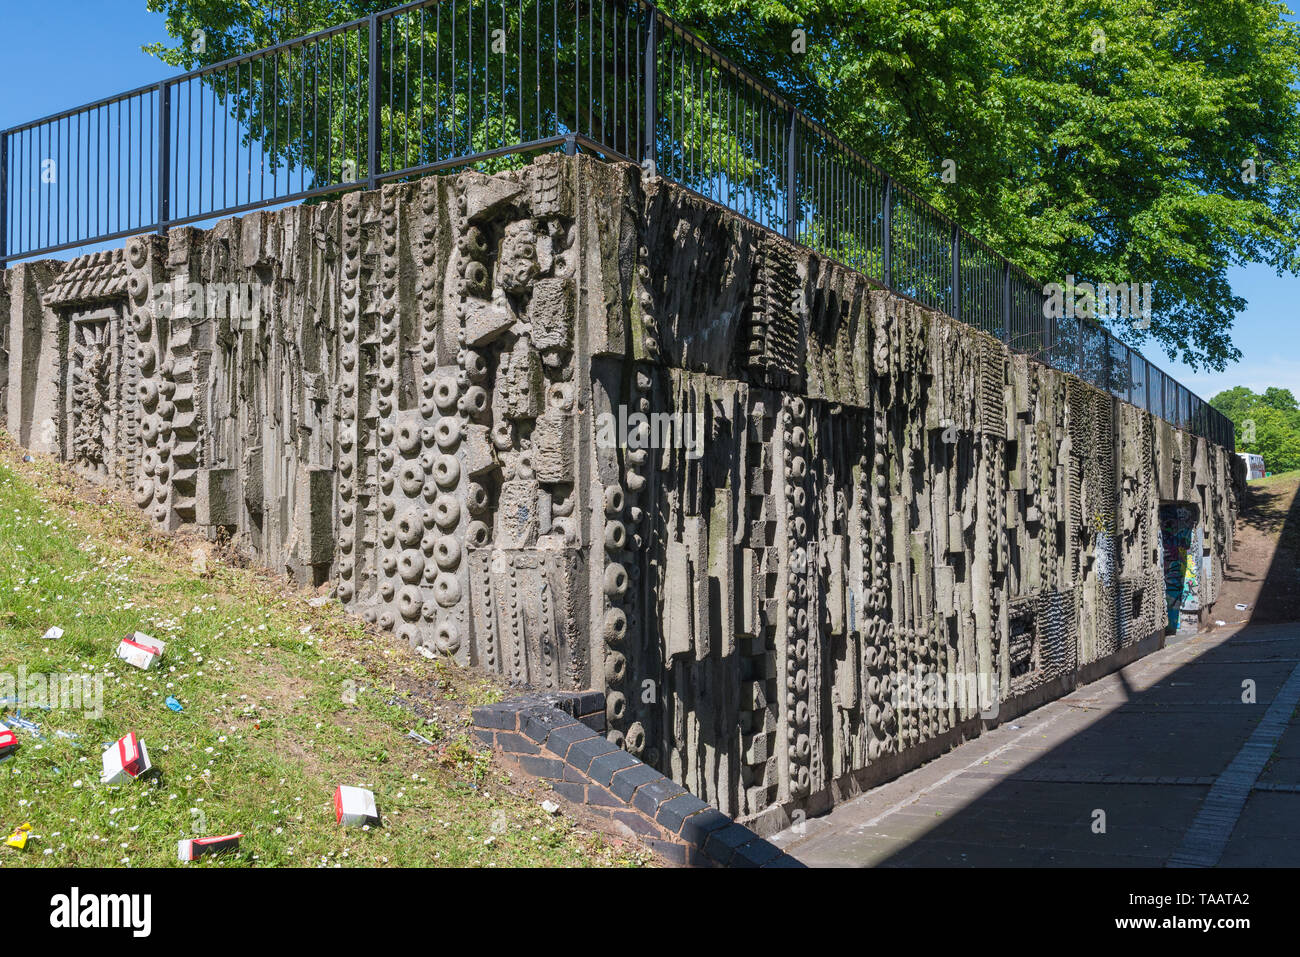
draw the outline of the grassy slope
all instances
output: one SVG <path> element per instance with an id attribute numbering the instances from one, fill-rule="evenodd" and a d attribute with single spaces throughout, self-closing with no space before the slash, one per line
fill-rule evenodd
<path id="1" fill-rule="evenodd" d="M 1284 473 L 1275 473 L 1262 479 L 1256 479 L 1249 482 L 1250 486 L 1265 485 L 1285 485 L 1289 484 L 1293 485 L 1300 481 L 1300 471 L 1296 470 L 1292 470 Z"/>
<path id="2" fill-rule="evenodd" d="M 151 533 L 136 510 L 110 494 L 78 491 L 62 466 L 45 459 L 26 464 L 8 436 L 0 432 L 0 673 L 89 673 L 104 677 L 102 718 L 63 708 L 23 712 L 42 726 L 44 742 L 20 730 L 21 750 L 0 768 L 0 839 L 27 820 L 35 836 L 24 852 L 0 845 L 0 865 L 149 866 L 176 864 L 177 839 L 244 831 L 240 853 L 186 866 L 473 865 L 613 865 L 647 863 L 647 856 L 544 813 L 529 784 L 509 781 L 464 735 L 467 707 L 501 696 L 497 685 L 444 663 L 415 656 L 387 637 L 367 632 L 333 603 L 317 610 L 273 576 L 213 560 L 205 576 L 194 568 L 191 543 Z M 113 788 L 98 784 L 101 746 L 132 729 L 145 742 L 160 777 Z M 339 782 L 374 790 L 385 826 L 364 831 L 335 825 L 331 794 Z M 118 638 L 137 629 L 167 641 L 169 650 L 159 670 L 142 673 L 112 656 Z M 404 737 L 413 726 L 438 745 L 430 749 Z M 67 632 L 59 641 L 41 641 L 52 624 Z M 179 714 L 164 707 L 169 694 L 184 704 Z M 76 742 L 54 736 L 56 729 L 77 734 Z"/>

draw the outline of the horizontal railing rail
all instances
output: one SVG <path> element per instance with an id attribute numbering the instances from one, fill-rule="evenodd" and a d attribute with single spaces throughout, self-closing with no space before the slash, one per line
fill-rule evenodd
<path id="1" fill-rule="evenodd" d="M 506 168 L 541 150 L 584 150 L 637 162 L 768 229 L 852 268 L 887 288 L 1003 340 L 1011 350 L 1073 374 L 1169 422 L 1232 449 L 1233 423 L 1092 319 L 1048 316 L 1045 286 L 964 229 L 721 52 L 645 0 L 419 0 L 0 131 L 0 264 L 124 237 L 465 166 Z"/>

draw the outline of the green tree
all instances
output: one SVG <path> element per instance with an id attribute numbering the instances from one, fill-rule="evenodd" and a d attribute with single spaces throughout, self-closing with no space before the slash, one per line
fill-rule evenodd
<path id="1" fill-rule="evenodd" d="M 1260 398 L 1261 403 L 1274 409 L 1284 412 L 1297 412 L 1297 401 L 1290 390 L 1273 387 L 1268 387 Z"/>
<path id="2" fill-rule="evenodd" d="M 1220 369 L 1241 356 L 1230 340 L 1232 321 L 1245 305 L 1227 282 L 1228 266 L 1252 261 L 1300 275 L 1300 30 L 1276 0 L 960 0 L 669 0 L 664 8 L 794 101 L 862 153 L 1042 281 L 1151 282 L 1154 302 L 1150 329 L 1114 323 L 1114 332 L 1136 347 L 1150 340 L 1191 366 Z M 167 62 L 191 67 L 381 9 L 391 0 L 305 0 L 289 7 L 253 0 L 148 0 L 149 9 L 164 12 L 176 46 L 153 48 Z M 764 133 L 742 137 L 712 99 L 673 89 L 674 107 L 690 118 L 685 134 L 694 153 L 717 158 L 730 184 L 748 179 L 759 192 L 766 188 L 753 157 L 771 157 L 775 140 Z M 488 110 L 456 145 L 486 145 L 560 123 L 581 125 L 592 100 L 585 90 L 564 91 L 557 105 L 526 106 L 512 127 L 507 111 Z M 501 101 L 530 88 L 526 59 L 507 50 Z M 592 75 L 616 79 L 636 65 L 601 50 Z M 530 24 L 537 3 L 549 11 L 554 0 L 530 0 L 522 4 L 486 4 Z M 386 112 L 385 128 L 425 130 L 432 124 L 409 117 Z M 195 29 L 208 30 L 206 51 L 192 49 Z M 833 222 L 812 222 L 812 235 L 830 234 Z M 576 56 L 573 43 L 555 45 L 561 59 Z M 445 104 L 448 94 L 437 83 L 429 100 Z M 717 68 L 704 62 L 697 74 L 713 81 Z M 956 182 L 945 182 L 942 172 L 956 168 Z M 422 143 L 421 160 L 439 151 Z"/>
<path id="3" fill-rule="evenodd" d="M 1247 387 L 1238 386 L 1215 395 L 1210 401 L 1211 406 L 1221 412 L 1240 428 L 1240 424 L 1251 408 L 1260 401 L 1260 397 Z"/>
<path id="4" fill-rule="evenodd" d="M 1247 420 L 1254 423 L 1255 442 L 1244 444 L 1240 451 L 1254 452 L 1263 456 L 1266 469 L 1273 473 L 1288 471 L 1300 468 L 1300 417 L 1283 412 L 1261 403 L 1251 410 Z"/>
<path id="5" fill-rule="evenodd" d="M 1261 454 L 1267 470 L 1274 473 L 1300 469 L 1300 411 L 1291 391 L 1270 386 L 1261 396 L 1241 386 L 1219 393 L 1211 399 L 1211 405 L 1229 417 L 1234 423 L 1239 451 Z"/>

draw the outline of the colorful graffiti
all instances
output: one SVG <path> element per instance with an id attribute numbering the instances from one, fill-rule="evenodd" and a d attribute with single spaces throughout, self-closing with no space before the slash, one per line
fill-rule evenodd
<path id="1" fill-rule="evenodd" d="M 1194 599 L 1199 594 L 1198 585 L 1199 562 L 1195 560 L 1197 549 L 1193 548 L 1195 538 L 1197 511 L 1193 506 L 1180 504 L 1160 505 L 1159 514 L 1164 566 L 1166 600 L 1170 630 L 1178 629 L 1183 608 L 1189 596 Z"/>

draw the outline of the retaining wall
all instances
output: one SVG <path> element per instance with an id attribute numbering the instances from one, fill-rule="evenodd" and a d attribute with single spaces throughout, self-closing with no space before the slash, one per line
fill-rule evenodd
<path id="1" fill-rule="evenodd" d="M 593 689 L 605 695 L 608 740 L 762 834 L 911 765 L 1008 714 L 1157 645 L 1168 621 L 1158 509 L 1162 501 L 1192 504 L 1200 531 L 1199 606 L 1210 614 L 1231 544 L 1237 457 L 901 296 L 630 165 L 549 155 L 494 177 L 471 171 L 173 232 L 76 260 L 17 265 L 0 282 L 1 403 L 7 428 L 31 449 L 60 455 L 86 476 L 125 487 L 158 526 L 198 525 L 306 584 L 330 583 L 345 606 L 405 638 L 542 691 Z"/>

